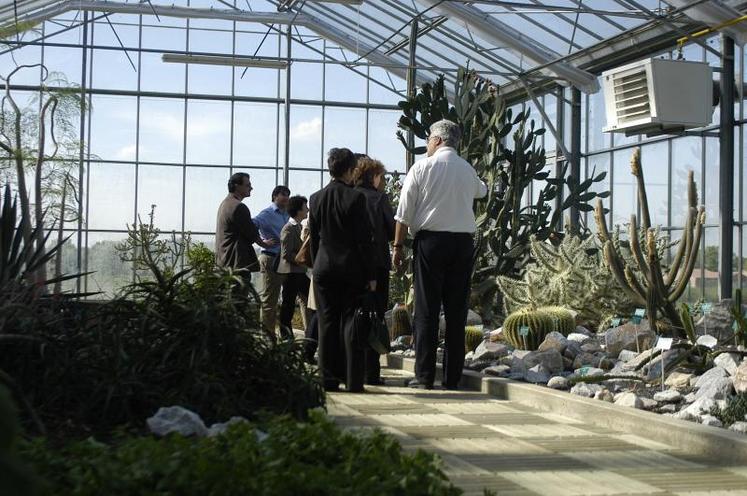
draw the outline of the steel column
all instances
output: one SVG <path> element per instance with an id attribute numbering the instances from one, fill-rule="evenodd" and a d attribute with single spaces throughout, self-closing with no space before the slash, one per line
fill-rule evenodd
<path id="1" fill-rule="evenodd" d="M 735 124 L 734 109 L 735 82 L 734 53 L 734 39 L 722 34 L 721 39 L 722 44 L 720 86 L 721 91 L 720 112 L 720 162 L 719 185 L 719 239 L 719 294 L 721 299 L 732 297 L 733 260 L 734 200 L 733 190 L 734 170 L 734 128 Z"/>

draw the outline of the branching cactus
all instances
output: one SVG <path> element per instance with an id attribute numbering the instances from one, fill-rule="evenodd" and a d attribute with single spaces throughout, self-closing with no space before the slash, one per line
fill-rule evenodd
<path id="1" fill-rule="evenodd" d="M 697 259 L 705 220 L 704 206 L 697 207 L 698 198 L 692 171 L 688 172 L 688 195 L 687 216 L 683 231 L 683 235 L 671 264 L 663 269 L 657 236 L 657 230 L 651 227 L 651 220 L 640 157 L 640 149 L 636 149 L 631 159 L 631 172 L 636 177 L 639 203 L 642 215 L 640 232 L 637 215 L 631 215 L 628 232 L 631 257 L 626 257 L 618 245 L 614 243 L 609 231 L 605 217 L 601 200 L 596 201 L 595 218 L 598 229 L 598 236 L 603 244 L 605 261 L 627 295 L 639 306 L 645 306 L 649 320 L 662 332 L 680 337 L 686 337 L 681 318 L 675 307 L 676 302 L 686 290 Z M 670 326 L 658 319 L 659 312 L 669 321 Z"/>

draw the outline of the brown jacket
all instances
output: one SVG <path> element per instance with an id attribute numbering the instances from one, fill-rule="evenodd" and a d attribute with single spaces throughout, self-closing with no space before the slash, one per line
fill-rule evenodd
<path id="1" fill-rule="evenodd" d="M 216 238 L 215 243 L 216 261 L 219 266 L 241 269 L 247 269 L 253 272 L 259 271 L 259 264 L 256 254 L 252 245 L 261 241 L 258 230 L 252 221 L 250 212 L 247 206 L 230 192 L 227 197 L 223 200 L 218 210 L 216 225 Z"/>
<path id="2" fill-rule="evenodd" d="M 306 268 L 295 263 L 295 258 L 299 251 L 302 243 L 301 238 L 302 227 L 300 223 L 293 224 L 289 221 L 282 229 L 280 235 L 281 257 L 279 263 L 277 272 L 280 274 L 299 273 L 306 273 Z"/>

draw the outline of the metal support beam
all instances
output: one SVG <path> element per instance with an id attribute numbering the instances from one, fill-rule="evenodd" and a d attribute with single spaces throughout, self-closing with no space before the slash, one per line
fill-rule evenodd
<path id="1" fill-rule="evenodd" d="M 83 184 L 85 172 L 85 153 L 87 147 L 85 129 L 86 131 L 86 114 L 88 107 L 87 93 L 86 92 L 87 84 L 88 46 L 88 12 L 84 13 L 82 58 L 81 69 L 81 84 L 80 88 L 81 96 L 80 122 L 79 133 L 80 140 L 79 147 L 78 188 L 78 215 L 76 267 L 79 273 L 84 273 L 82 256 L 83 248 L 83 226 L 84 222 L 83 213 L 83 205 L 84 197 L 88 192 L 84 191 Z M 76 291 L 81 293 L 81 277 L 76 280 Z"/>
<path id="2" fill-rule="evenodd" d="M 284 122 L 285 142 L 284 156 L 283 177 L 283 184 L 289 186 L 290 150 L 290 116 L 291 86 L 292 66 L 291 62 L 292 50 L 292 26 L 289 25 L 287 30 L 286 37 L 287 50 L 286 53 L 287 64 L 286 75 L 286 95 L 284 105 L 284 112 L 285 118 Z"/>
<path id="3" fill-rule="evenodd" d="M 735 131 L 734 104 L 735 85 L 734 78 L 734 40 L 726 35 L 721 35 L 722 52 L 721 61 L 722 68 L 721 79 L 720 128 L 720 157 L 719 190 L 719 294 L 721 299 L 732 297 L 733 249 L 734 212 L 734 135 Z"/>
<path id="4" fill-rule="evenodd" d="M 409 59 L 407 77 L 407 99 L 414 98 L 416 93 L 416 63 L 415 54 L 417 46 L 418 28 L 418 18 L 413 18 L 411 26 L 411 32 L 409 42 Z M 410 169 L 414 163 L 414 152 L 406 151 L 406 172 Z M 407 143 L 410 148 L 414 147 L 414 133 L 410 128 L 407 133 Z"/>
<path id="5" fill-rule="evenodd" d="M 570 162 L 570 174 L 572 178 L 572 184 L 577 187 L 580 183 L 581 165 L 581 131 L 582 125 L 581 102 L 581 92 L 574 87 L 571 91 L 571 111 Z M 573 206 L 570 210 L 570 222 L 572 229 L 577 230 L 580 226 L 580 212 L 577 206 Z"/>
<path id="6" fill-rule="evenodd" d="M 563 88 L 558 88 L 554 93 L 556 100 L 556 109 L 555 111 L 557 131 L 558 136 L 563 142 L 565 139 L 565 128 L 564 103 L 562 97 L 564 92 Z M 572 158 L 567 155 L 563 156 L 561 161 L 560 157 L 562 153 L 560 144 L 556 142 L 555 147 L 555 176 L 560 178 L 564 163 L 567 163 Z M 554 208 L 558 211 L 562 210 L 562 205 L 564 198 L 564 187 L 561 185 L 558 189 L 558 194 L 556 195 Z M 564 219 L 560 217 L 555 227 L 559 232 L 563 230 Z"/>

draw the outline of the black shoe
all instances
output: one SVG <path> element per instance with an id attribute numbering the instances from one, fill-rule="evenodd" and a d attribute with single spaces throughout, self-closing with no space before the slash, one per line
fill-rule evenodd
<path id="1" fill-rule="evenodd" d="M 367 380 L 366 383 L 367 385 L 376 386 L 383 386 L 386 384 L 384 380 L 380 378 L 379 378 L 371 380 Z"/>
<path id="2" fill-rule="evenodd" d="M 339 392 L 340 390 L 340 386 L 341 385 L 337 384 L 328 383 L 324 385 L 324 390 L 327 392 Z"/>
<path id="3" fill-rule="evenodd" d="M 452 385 L 442 384 L 441 389 L 446 390 L 452 391 L 456 391 L 459 390 L 459 386 L 457 385 Z"/>
<path id="4" fill-rule="evenodd" d="M 407 387 L 415 389 L 417 389 L 432 390 L 434 387 L 432 383 L 425 383 L 421 382 L 417 379 L 412 379 L 407 383 Z"/>

